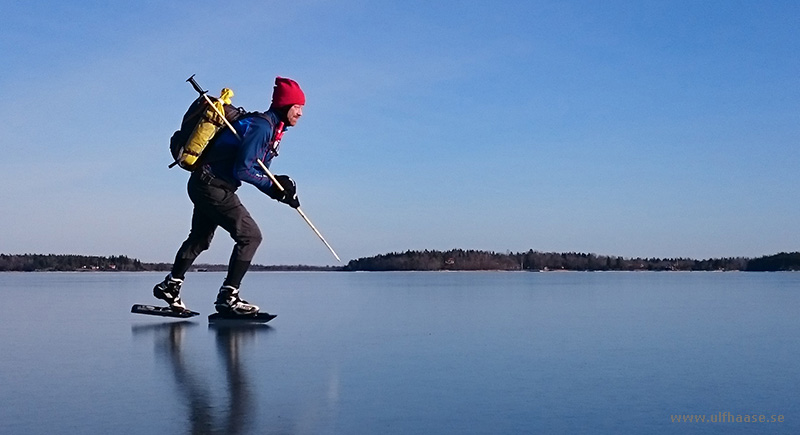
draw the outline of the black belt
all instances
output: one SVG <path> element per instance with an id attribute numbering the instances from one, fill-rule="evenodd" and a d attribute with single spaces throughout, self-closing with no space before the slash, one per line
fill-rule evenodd
<path id="1" fill-rule="evenodd" d="M 218 178 L 212 173 L 205 168 L 202 167 L 197 170 L 193 172 L 193 176 L 196 176 L 198 180 L 208 185 L 224 189 L 233 192 L 237 190 L 237 186 L 234 185 L 222 179 Z"/>

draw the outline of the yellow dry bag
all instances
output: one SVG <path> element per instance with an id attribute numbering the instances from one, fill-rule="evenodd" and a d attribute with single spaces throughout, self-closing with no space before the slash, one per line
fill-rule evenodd
<path id="1" fill-rule="evenodd" d="M 198 167 L 198 159 L 217 133 L 225 124 L 225 120 L 218 113 L 223 113 L 229 122 L 233 122 L 243 113 L 243 109 L 231 106 L 231 99 L 234 94 L 230 88 L 223 88 L 219 98 L 210 97 L 206 100 L 206 95 L 201 95 L 189 108 L 184 116 L 180 129 L 174 133 L 170 141 L 170 148 L 174 161 L 169 167 L 177 165 L 187 170 L 192 171 Z M 209 106 L 209 101 L 215 106 Z"/>

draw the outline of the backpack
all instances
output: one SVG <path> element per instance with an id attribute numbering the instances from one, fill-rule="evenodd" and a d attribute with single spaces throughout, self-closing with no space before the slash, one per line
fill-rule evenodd
<path id="1" fill-rule="evenodd" d="M 169 167 L 177 165 L 188 171 L 193 171 L 200 166 L 200 158 L 203 152 L 212 141 L 221 128 L 228 128 L 215 109 L 210 107 L 204 93 L 192 103 L 184 115 L 179 130 L 175 131 L 170 140 L 170 149 L 173 160 Z M 215 106 L 223 112 L 227 121 L 232 123 L 245 115 L 246 111 L 242 108 L 231 105 L 230 99 L 234 94 L 229 88 L 223 88 L 220 98 L 210 97 Z"/>

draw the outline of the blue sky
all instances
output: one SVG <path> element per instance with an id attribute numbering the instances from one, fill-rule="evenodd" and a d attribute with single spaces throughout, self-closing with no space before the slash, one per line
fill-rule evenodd
<path id="1" fill-rule="evenodd" d="M 800 3 L 792 1 L 498 1 L 423 1 L 55 2 L 6 2 L 0 44 L 3 66 L 0 73 L 2 157 L 0 161 L 0 253 L 122 254 L 148 261 L 169 262 L 188 232 L 192 206 L 185 193 L 186 172 L 169 165 L 168 140 L 195 93 L 185 81 L 192 73 L 212 94 L 227 86 L 235 91 L 234 103 L 254 111 L 267 109 L 275 75 L 296 78 L 308 95 L 303 120 L 286 135 L 272 170 L 296 179 L 303 209 L 344 260 L 409 249 L 452 249 L 574 251 L 631 257 L 693 257 L 758 256 L 800 249 L 800 55 Z M 333 257 L 294 211 L 245 185 L 239 194 L 263 230 L 265 240 L 254 261 L 263 264 L 335 264 Z M 200 262 L 226 262 L 233 242 L 221 229 Z"/>

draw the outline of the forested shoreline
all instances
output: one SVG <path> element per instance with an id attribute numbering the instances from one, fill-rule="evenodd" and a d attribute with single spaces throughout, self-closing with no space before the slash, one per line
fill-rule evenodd
<path id="1" fill-rule="evenodd" d="M 170 271 L 172 263 L 148 263 L 122 255 L 105 257 L 101 256 L 68 255 L 54 254 L 0 254 L 0 272 L 11 271 L 31 272 L 38 271 L 116 271 L 129 272 L 152 271 Z M 254 264 L 249 270 L 256 271 L 314 271 L 341 270 L 341 267 L 294 265 L 269 266 Z M 217 264 L 201 264 L 194 265 L 192 271 L 227 271 L 227 265 Z"/>
<path id="2" fill-rule="evenodd" d="M 455 249 L 447 251 L 427 250 L 385 254 L 351 260 L 344 266 L 269 265 L 251 265 L 251 271 L 465 271 L 476 270 L 529 271 L 793 271 L 800 270 L 800 252 L 783 253 L 755 258 L 731 257 L 699 260 L 687 258 L 628 258 L 587 253 L 565 253 L 543 252 L 531 250 L 521 253 L 500 253 L 489 251 Z M 122 255 L 105 257 L 97 256 L 46 254 L 0 254 L 0 271 L 170 271 L 171 263 L 148 263 Z M 225 271 L 228 266 L 217 264 L 196 264 L 193 271 Z"/>
<path id="3" fill-rule="evenodd" d="M 575 252 L 565 253 L 541 252 L 532 250 L 522 253 L 501 253 L 458 249 L 447 251 L 409 251 L 402 253 L 393 253 L 352 260 L 344 269 L 349 270 L 378 271 L 403 270 L 490 270 L 559 271 L 785 271 L 800 270 L 800 252 L 784 253 L 752 259 L 740 257 L 730 257 L 699 260 L 687 258 L 628 258 Z"/>

